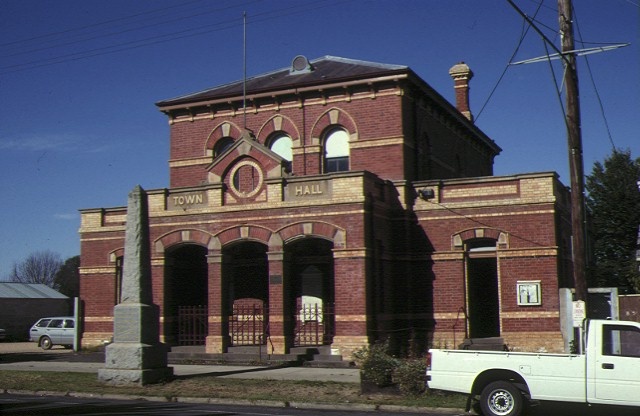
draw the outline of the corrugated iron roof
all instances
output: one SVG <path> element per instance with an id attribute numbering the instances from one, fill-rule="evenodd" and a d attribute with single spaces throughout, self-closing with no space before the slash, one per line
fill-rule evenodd
<path id="1" fill-rule="evenodd" d="M 53 289 L 43 284 L 32 284 L 8 282 L 0 282 L 0 298 L 14 298 L 37 299 L 47 298 L 52 299 L 63 299 L 68 297 Z"/>
<path id="2" fill-rule="evenodd" d="M 310 86 L 335 82 L 341 82 L 361 78 L 408 72 L 410 67 L 399 65 L 385 64 L 331 56 L 325 56 L 317 59 L 308 61 L 311 66 L 310 70 L 292 71 L 292 67 L 288 67 L 246 79 L 246 90 L 249 95 L 274 90 L 279 90 L 301 86 Z M 237 96 L 242 95 L 245 86 L 243 80 L 233 82 L 202 91 L 162 101 L 155 103 L 160 107 L 174 106 L 189 103 L 193 103 L 211 100 L 219 98 Z"/>

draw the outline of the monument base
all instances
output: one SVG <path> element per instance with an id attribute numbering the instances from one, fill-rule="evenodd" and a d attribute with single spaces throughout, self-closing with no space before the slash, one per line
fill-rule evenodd
<path id="1" fill-rule="evenodd" d="M 105 357 L 106 369 L 100 369 L 98 373 L 98 379 L 109 384 L 117 385 L 126 384 L 136 384 L 141 385 L 155 383 L 170 379 L 173 375 L 173 367 L 167 367 L 167 355 L 168 349 L 167 345 L 158 343 L 153 345 L 137 343 L 114 343 L 106 346 Z"/>
<path id="2" fill-rule="evenodd" d="M 98 374 L 98 379 L 106 384 L 122 386 L 123 385 L 142 385 L 159 383 L 161 382 L 170 380 L 173 376 L 173 367 L 165 367 L 163 368 L 137 370 L 117 369 L 99 369 Z"/>

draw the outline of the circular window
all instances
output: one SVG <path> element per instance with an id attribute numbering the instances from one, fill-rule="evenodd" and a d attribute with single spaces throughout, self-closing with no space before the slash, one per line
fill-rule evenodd
<path id="1" fill-rule="evenodd" d="M 230 173 L 230 188 L 235 195 L 245 198 L 248 198 L 256 195 L 260 191 L 264 179 L 262 171 L 259 165 L 252 161 L 242 161 L 234 166 Z"/>

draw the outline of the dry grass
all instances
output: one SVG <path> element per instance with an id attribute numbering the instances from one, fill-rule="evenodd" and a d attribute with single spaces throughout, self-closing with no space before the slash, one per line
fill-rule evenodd
<path id="1" fill-rule="evenodd" d="M 362 394 L 358 384 L 329 382 L 234 379 L 223 379 L 208 375 L 180 377 L 166 383 L 143 386 L 118 387 L 105 385 L 98 380 L 96 374 L 85 373 L 32 372 L 12 371 L 0 371 L 0 389 L 6 389 L 37 391 L 76 392 L 103 394 L 119 394 L 144 397 L 164 397 L 169 399 L 177 397 L 212 398 L 220 399 L 254 401 L 270 400 L 284 402 L 347 404 L 358 403 L 362 404 L 464 408 L 465 397 L 457 395 L 424 394 L 417 397 L 405 397 L 394 392 L 388 393 L 377 392 L 372 394 Z"/>

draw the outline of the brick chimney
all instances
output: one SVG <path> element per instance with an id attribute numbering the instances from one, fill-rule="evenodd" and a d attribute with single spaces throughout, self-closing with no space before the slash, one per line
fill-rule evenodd
<path id="1" fill-rule="evenodd" d="M 469 81 L 474 75 L 468 66 L 464 62 L 460 62 L 452 67 L 449 71 L 450 76 L 453 77 L 456 100 L 456 108 L 471 121 L 473 121 L 473 116 L 471 113 L 469 105 Z"/>

